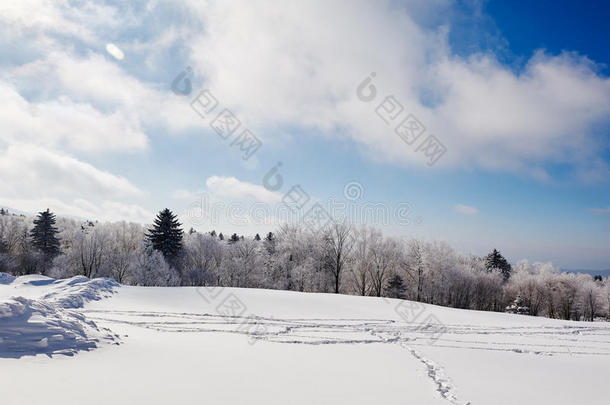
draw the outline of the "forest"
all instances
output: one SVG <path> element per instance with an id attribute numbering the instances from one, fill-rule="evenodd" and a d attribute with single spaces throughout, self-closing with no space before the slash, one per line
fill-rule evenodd
<path id="1" fill-rule="evenodd" d="M 81 275 L 91 278 L 108 277 L 127 285 L 150 286 L 220 286 L 260 288 L 398 298 L 457 308 L 487 311 L 502 311 L 570 320 L 588 321 L 610 319 L 610 279 L 560 271 L 550 263 L 530 263 L 525 259 L 511 265 L 496 248 L 485 257 L 460 254 L 445 242 L 389 237 L 373 227 L 356 227 L 345 222 L 334 222 L 317 233 L 298 225 L 281 225 L 274 233 L 244 237 L 234 233 L 229 236 L 215 230 L 200 232 L 193 229 L 184 232 L 174 213 L 167 209 L 163 210 L 149 227 L 127 222 L 104 223 L 58 218 L 48 210 L 40 212 L 35 218 L 12 214 L 2 208 L 0 212 L 0 271 L 14 275 L 41 274 L 57 278 L 64 278 Z"/>

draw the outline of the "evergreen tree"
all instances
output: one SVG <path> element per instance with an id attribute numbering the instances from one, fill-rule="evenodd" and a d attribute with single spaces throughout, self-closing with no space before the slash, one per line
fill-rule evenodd
<path id="1" fill-rule="evenodd" d="M 216 232 L 217 231 L 213 230 L 209 233 L 211 235 L 209 236 L 216 237 Z"/>
<path id="2" fill-rule="evenodd" d="M 222 240 L 220 241 L 224 240 L 224 237 L 222 233 L 219 233 L 218 238 L 219 236 L 219 240 Z"/>
<path id="3" fill-rule="evenodd" d="M 257 233 L 254 238 L 254 240 L 259 241 L 261 240 L 261 238 L 259 234 Z"/>
<path id="4" fill-rule="evenodd" d="M 60 253 L 60 240 L 57 238 L 58 230 L 55 226 L 56 222 L 56 216 L 48 210 L 41 212 L 40 211 L 34 221 L 34 228 L 30 231 L 30 236 L 32 239 L 32 245 L 42 253 L 46 260 L 51 260 Z"/>
<path id="5" fill-rule="evenodd" d="M 229 240 L 229 243 L 235 243 L 239 241 L 240 240 L 238 235 L 235 233 L 233 234 L 232 234 Z"/>
<path id="6" fill-rule="evenodd" d="M 182 248 L 183 231 L 180 224 L 177 220 L 177 216 L 168 209 L 166 208 L 157 215 L 152 228 L 148 229 L 146 236 L 147 241 L 152 245 L 153 249 L 160 251 L 162 253 L 166 260 L 171 260 L 176 259 Z"/>
<path id="7" fill-rule="evenodd" d="M 267 251 L 270 255 L 272 255 L 276 253 L 276 240 L 272 232 L 269 232 L 265 238 L 263 242 L 264 245 Z"/>
<path id="8" fill-rule="evenodd" d="M 390 279 L 385 287 L 385 295 L 390 298 L 395 298 L 404 299 L 405 295 L 406 287 L 403 280 L 399 275 L 396 275 Z"/>
<path id="9" fill-rule="evenodd" d="M 498 250 L 494 249 L 485 259 L 485 262 L 487 270 L 490 271 L 493 269 L 497 269 L 501 271 L 505 281 L 509 279 L 512 267 L 508 262 L 501 254 Z"/>

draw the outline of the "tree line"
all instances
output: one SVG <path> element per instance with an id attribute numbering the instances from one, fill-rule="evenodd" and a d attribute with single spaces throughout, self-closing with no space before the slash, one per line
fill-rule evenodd
<path id="1" fill-rule="evenodd" d="M 523 259 L 512 266 L 496 248 L 486 258 L 460 254 L 442 241 L 406 240 L 384 236 L 379 230 L 368 227 L 357 228 L 345 222 L 334 222 L 321 231 L 313 232 L 299 225 L 284 225 L 264 236 L 244 237 L 234 233 L 228 237 L 214 231 L 202 233 L 194 230 L 184 231 L 176 216 L 168 209 L 161 211 L 148 229 L 136 223 L 104 223 L 58 218 L 47 209 L 33 219 L 0 212 L 0 271 L 18 275 L 39 273 L 59 278 L 81 275 L 89 277 L 110 277 L 124 284 L 147 286 L 219 286 L 265 288 L 309 292 L 328 292 L 408 299 L 457 308 L 491 311 L 506 311 L 571 320 L 592 320 L 603 317 L 610 319 L 610 280 L 583 274 L 562 273 L 549 263 L 530 263 Z"/>

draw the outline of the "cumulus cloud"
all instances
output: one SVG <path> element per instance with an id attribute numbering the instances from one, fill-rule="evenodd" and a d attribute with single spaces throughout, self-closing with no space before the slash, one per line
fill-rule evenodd
<path id="1" fill-rule="evenodd" d="M 43 195 L 96 196 L 113 197 L 136 197 L 144 195 L 142 191 L 124 178 L 99 169 L 64 153 L 57 152 L 31 144 L 13 144 L 4 151 L 0 152 L 0 170 L 2 174 L 3 192 L 4 196 L 13 195 L 35 197 Z"/>
<path id="2" fill-rule="evenodd" d="M 281 195 L 278 193 L 270 191 L 259 185 L 241 181 L 233 177 L 211 176 L 206 181 L 206 185 L 208 190 L 215 195 L 221 197 L 229 197 L 239 199 L 252 199 L 259 202 L 270 203 L 275 203 L 281 201 Z"/>
<path id="3" fill-rule="evenodd" d="M 98 201 L 92 201 L 80 198 L 74 199 L 65 199 L 44 197 L 34 198 L 12 198 L 0 197 L 0 205 L 7 207 L 19 207 L 20 211 L 32 214 L 48 208 L 59 215 L 83 219 L 106 221 L 122 221 L 147 223 L 155 216 L 152 212 L 136 204 L 127 204 L 119 202 L 106 200 Z"/>
<path id="4" fill-rule="evenodd" d="M 160 51 L 172 49 L 184 55 L 218 98 L 238 114 L 245 125 L 257 127 L 262 137 L 278 132 L 267 129 L 303 127 L 332 136 L 349 137 L 362 145 L 371 157 L 400 165 L 425 164 L 428 158 L 413 145 L 406 145 L 393 131 L 399 120 L 410 112 L 424 124 L 427 134 L 434 134 L 448 149 L 436 166 L 471 166 L 494 170 L 523 171 L 538 179 L 548 179 L 547 166 L 557 163 L 573 164 L 576 175 L 595 182 L 610 172 L 600 153 L 603 146 L 592 134 L 595 127 L 607 123 L 610 112 L 610 80 L 599 73 L 594 62 L 571 52 L 553 56 L 538 51 L 519 72 L 503 65 L 490 53 L 475 52 L 467 56 L 457 56 L 446 39 L 452 26 L 431 26 L 429 16 L 448 11 L 449 3 L 441 0 L 432 2 L 406 1 L 399 6 L 390 0 L 375 2 L 362 1 L 252 2 L 185 0 L 173 6 L 184 24 L 160 24 L 155 35 L 117 43 L 123 49 L 150 54 L 156 65 L 165 65 L 158 57 Z M 122 128 L 137 135 L 134 142 L 141 147 L 141 128 L 163 126 L 171 133 L 203 125 L 182 99 L 154 83 L 148 83 L 126 73 L 115 61 L 93 51 L 76 53 L 56 45 L 48 47 L 39 46 L 40 57 L 3 75 L 6 82 L 15 83 L 18 94 L 36 92 L 29 84 L 45 77 L 42 96 L 65 95 L 64 104 L 87 105 L 99 112 L 98 119 L 113 121 L 111 129 Z M 107 42 L 98 39 L 113 29 L 142 27 L 154 13 L 165 19 L 164 2 L 152 3 L 142 11 L 127 6 L 86 2 L 77 10 L 68 7 L 68 2 L 31 1 L 31 7 L 41 11 L 28 20 L 26 7 L 4 6 L 3 20 L 15 36 L 25 31 L 56 40 L 68 35 L 102 50 Z M 386 96 L 394 96 L 403 111 L 394 122 L 386 123 L 375 112 Z M 368 104 L 356 98 L 356 87 L 373 71 L 377 96 Z M 71 143 L 75 147 L 94 148 L 94 144 Z M 90 111 L 88 123 L 96 121 Z"/>
<path id="5" fill-rule="evenodd" d="M 593 127 L 608 121 L 610 110 L 610 80 L 597 73 L 594 63 L 576 54 L 549 55 L 540 52 L 533 56 L 521 72 L 516 72 L 501 64 L 493 55 L 478 53 L 465 57 L 455 56 L 446 40 L 446 26 L 433 31 L 420 27 L 411 16 L 409 7 L 397 8 L 390 2 L 338 2 L 312 1 L 303 3 L 279 2 L 209 2 L 204 4 L 192 1 L 191 6 L 205 23 L 206 30 L 189 43 L 192 56 L 199 70 L 205 72 L 211 88 L 244 116 L 262 126 L 300 125 L 349 136 L 365 146 L 375 157 L 399 164 L 427 162 L 425 156 L 402 142 L 393 130 L 397 122 L 387 125 L 374 111 L 385 96 L 393 95 L 402 106 L 404 115 L 412 113 L 447 146 L 447 152 L 439 162 L 439 166 L 472 166 L 495 170 L 525 171 L 544 178 L 544 165 L 559 162 L 585 167 L 599 152 L 599 146 L 592 134 Z M 365 104 L 356 97 L 356 87 L 370 72 L 375 72 L 376 99 Z"/>
<path id="6" fill-rule="evenodd" d="M 9 70 L 2 75 L 5 81 L 15 82 L 16 91 L 33 94 L 40 99 L 55 99 L 60 95 L 69 101 L 91 105 L 108 116 L 119 114 L 129 117 L 129 124 L 142 132 L 141 128 L 165 127 L 173 132 L 202 126 L 202 121 L 190 108 L 187 100 L 170 92 L 168 87 L 162 91 L 156 84 L 148 83 L 128 73 L 114 62 L 97 53 L 91 53 L 84 57 L 79 56 L 63 51 L 53 51 L 41 58 Z M 32 87 L 30 83 L 40 83 L 43 78 L 43 84 Z"/>
<path id="7" fill-rule="evenodd" d="M 0 170 L 3 174 L 0 183 L 2 190 L 0 204 L 6 206 L 28 212 L 35 212 L 48 207 L 60 214 L 92 219 L 146 221 L 151 218 L 151 213 L 135 202 L 127 202 L 141 199 L 147 195 L 126 179 L 96 168 L 69 155 L 31 144 L 13 144 L 0 153 Z"/>
<path id="8" fill-rule="evenodd" d="M 458 204 L 454 206 L 454 210 L 459 213 L 462 214 L 470 215 L 474 215 L 478 214 L 478 210 L 476 207 L 460 204 Z"/>
<path id="9" fill-rule="evenodd" d="M 75 102 L 63 96 L 53 100 L 38 102 L 29 102 L 24 98 L 13 88 L 4 83 L 0 83 L 0 97 L 7 102 L 0 111 L 0 119 L 3 123 L 3 130 L 0 136 L 0 140 L 6 143 L 21 142 L 34 142 L 47 146 L 61 144 L 76 150 L 92 151 L 103 150 L 117 150 L 124 151 L 145 149 L 149 143 L 147 137 L 142 131 L 137 119 L 121 111 L 106 113 L 100 111 L 86 103 Z"/>

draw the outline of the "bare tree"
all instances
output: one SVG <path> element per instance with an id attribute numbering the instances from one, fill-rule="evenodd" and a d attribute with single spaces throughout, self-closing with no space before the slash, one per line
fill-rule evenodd
<path id="1" fill-rule="evenodd" d="M 353 258 L 353 263 L 349 270 L 352 275 L 353 290 L 357 294 L 364 296 L 368 294 L 370 290 L 370 279 L 369 277 L 372 265 L 371 258 L 371 240 L 374 236 L 376 231 L 374 229 L 364 227 L 359 231 L 355 233 L 355 240 Z"/>
<path id="2" fill-rule="evenodd" d="M 406 253 L 402 260 L 402 267 L 405 271 L 408 277 L 415 286 L 414 298 L 418 302 L 422 300 L 422 296 L 425 274 L 424 257 L 423 259 L 424 253 L 423 243 L 417 239 L 413 239 L 406 245 Z"/>
<path id="3" fill-rule="evenodd" d="M 83 276 L 91 278 L 98 274 L 103 264 L 104 252 L 105 254 L 108 242 L 108 236 L 104 231 L 104 230 L 90 223 L 82 225 L 82 229 L 76 248 Z"/>
<path id="4" fill-rule="evenodd" d="M 375 296 L 380 297 L 383 291 L 386 281 L 389 276 L 391 271 L 397 266 L 399 254 L 398 245 L 393 239 L 384 239 L 379 233 L 378 236 L 371 241 L 371 263 L 370 270 L 372 285 L 372 289 Z"/>
<path id="5" fill-rule="evenodd" d="M 111 248 L 108 255 L 108 263 L 111 276 L 120 283 L 124 283 L 127 278 L 133 258 L 136 255 L 139 244 L 143 238 L 144 230 L 139 224 L 121 222 L 110 226 L 110 244 Z"/>
<path id="6" fill-rule="evenodd" d="M 339 294 L 342 274 L 346 263 L 353 248 L 353 238 L 351 226 L 345 222 L 340 222 L 334 221 L 325 232 L 325 238 L 330 260 L 329 270 L 334 280 L 334 292 Z"/>

